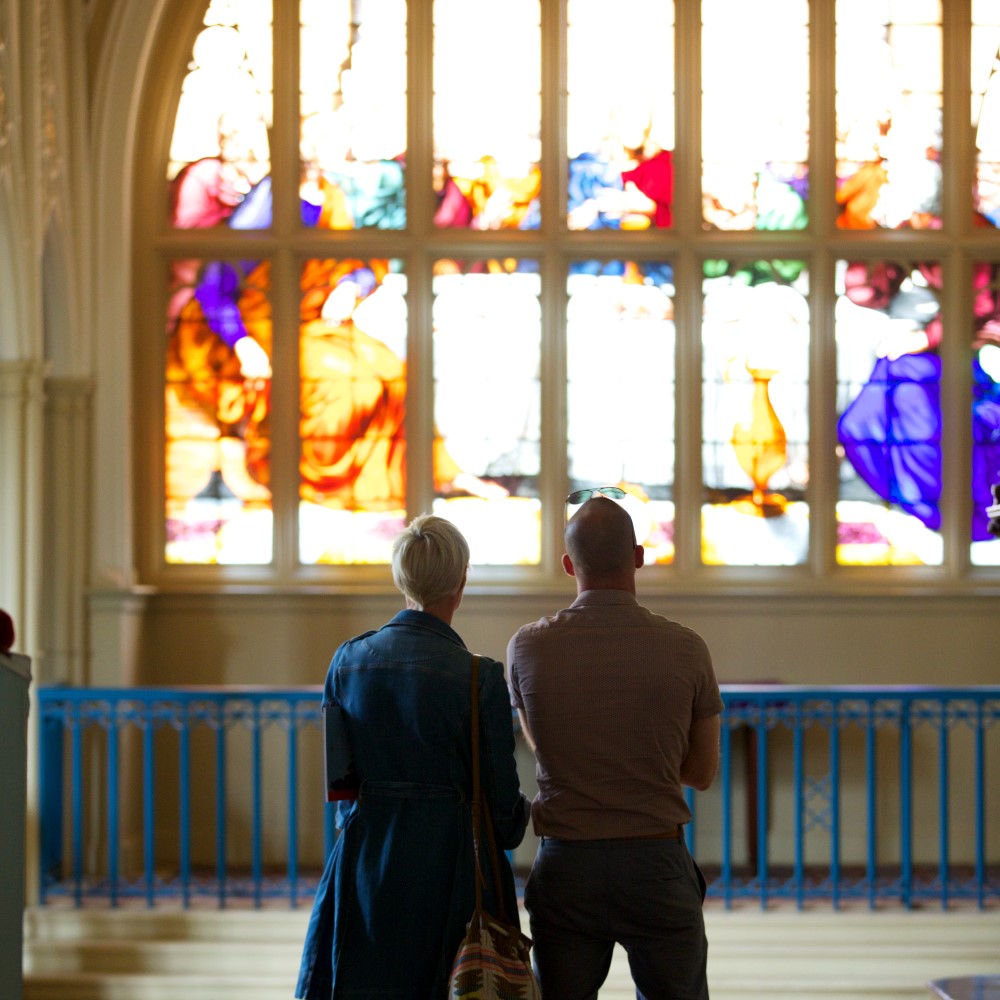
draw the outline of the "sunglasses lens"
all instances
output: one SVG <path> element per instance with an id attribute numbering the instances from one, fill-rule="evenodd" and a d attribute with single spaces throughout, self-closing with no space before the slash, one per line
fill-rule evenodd
<path id="1" fill-rule="evenodd" d="M 616 499 L 623 499 L 626 495 L 624 490 L 618 487 L 606 486 L 607 487 L 588 488 L 575 491 L 567 496 L 566 501 L 568 504 L 575 505 L 582 504 L 596 495 L 602 495 L 609 498 Z"/>

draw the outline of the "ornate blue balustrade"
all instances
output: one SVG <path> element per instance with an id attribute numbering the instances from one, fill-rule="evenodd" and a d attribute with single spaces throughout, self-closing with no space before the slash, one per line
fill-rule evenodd
<path id="1" fill-rule="evenodd" d="M 773 901 L 839 906 L 848 901 L 906 906 L 968 904 L 984 908 L 1000 901 L 1000 782 L 987 780 L 1000 766 L 1000 688 L 725 686 L 720 776 L 708 793 L 687 793 L 694 819 L 687 829 L 688 844 L 709 877 L 709 897 L 728 905 L 748 901 L 765 908 Z M 39 688 L 41 902 L 120 903 L 129 900 L 223 907 L 244 900 L 255 906 L 309 904 L 325 856 L 336 838 L 335 812 L 322 799 L 319 688 L 79 688 Z"/>

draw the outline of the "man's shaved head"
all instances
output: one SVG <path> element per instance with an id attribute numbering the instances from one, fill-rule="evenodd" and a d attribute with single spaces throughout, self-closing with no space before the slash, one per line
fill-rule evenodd
<path id="1" fill-rule="evenodd" d="M 632 520 L 626 510 L 612 500 L 598 495 L 584 503 L 567 524 L 564 537 L 566 552 L 574 567 L 575 575 L 591 583 L 598 583 L 634 573 L 636 566 L 636 542 Z"/>

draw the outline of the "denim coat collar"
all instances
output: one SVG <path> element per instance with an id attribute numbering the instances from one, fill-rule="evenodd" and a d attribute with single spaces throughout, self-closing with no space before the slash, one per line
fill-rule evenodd
<path id="1" fill-rule="evenodd" d="M 427 612 L 407 608 L 400 611 L 383 627 L 388 628 L 395 626 L 402 626 L 422 628 L 435 633 L 453 642 L 460 647 L 465 648 L 464 641 L 452 627 L 439 618 Z"/>

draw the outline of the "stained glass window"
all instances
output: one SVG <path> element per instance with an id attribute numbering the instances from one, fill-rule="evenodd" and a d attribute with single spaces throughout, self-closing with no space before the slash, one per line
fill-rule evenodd
<path id="1" fill-rule="evenodd" d="M 776 0 L 765 8 L 753 3 L 734 4 L 728 0 L 702 0 L 702 197 L 704 226 L 725 230 L 799 230 L 807 225 L 809 106 L 809 8 L 806 0 Z M 780 58 L 765 58 L 764 51 L 780 53 Z M 735 100 L 734 83 L 740 96 Z"/>
<path id="2" fill-rule="evenodd" d="M 415 514 L 432 510 L 457 522 L 470 541 L 475 580 L 549 588 L 557 581 L 570 490 L 617 484 L 643 546 L 649 585 L 815 579 L 833 590 L 861 579 L 904 581 L 995 580 L 1000 548 L 987 519 L 1000 476 L 1000 0 L 774 0 L 766 5 L 725 0 L 515 0 L 499 5 L 482 0 L 172 0 L 187 35 L 174 75 L 176 108 L 162 141 L 144 143 L 138 162 L 163 157 L 137 187 L 137 341 L 157 343 L 136 372 L 155 424 L 136 460 L 156 531 L 142 571 L 151 578 L 387 586 L 392 539 Z M 163 92 L 144 95 L 144 121 L 161 122 Z"/>
<path id="3" fill-rule="evenodd" d="M 1000 225 L 1000 7 L 995 0 L 972 0 L 971 56 L 971 77 L 972 109 L 971 125 L 975 135 L 975 163 L 974 206 L 980 217 L 995 227 Z"/>
<path id="4" fill-rule="evenodd" d="M 972 442 L 971 457 L 971 560 L 974 565 L 1000 565 L 1000 539 L 991 533 L 986 508 L 1000 502 L 1000 475 L 1000 263 L 980 261 L 973 265 L 973 327 L 971 347 Z"/>
<path id="5" fill-rule="evenodd" d="M 208 228 L 227 224 L 235 228 L 259 228 L 270 223 L 247 208 L 237 211 L 270 172 L 268 129 L 272 119 L 272 41 L 270 0 L 236 4 L 214 0 L 208 6 L 200 32 L 194 42 L 190 66 L 183 83 L 172 138 L 167 169 L 171 224 L 177 228 Z"/>
<path id="6" fill-rule="evenodd" d="M 620 0 L 612 14 L 603 0 L 569 0 L 567 34 L 568 64 L 567 133 L 569 163 L 567 220 L 569 229 L 640 229 L 671 226 L 673 198 L 674 120 L 673 2 L 642 0 Z"/>
<path id="7" fill-rule="evenodd" d="M 808 480 L 808 356 L 809 340 L 808 275 L 801 263 L 757 261 L 749 264 L 713 261 L 705 266 L 702 333 L 703 365 L 703 468 L 705 499 L 702 509 L 702 559 L 710 565 L 796 565 L 805 561 L 808 553 L 809 509 L 805 490 Z"/>
<path id="8" fill-rule="evenodd" d="M 404 169 L 406 149 L 406 0 L 380 0 L 377 9 L 349 0 L 304 0 L 300 6 L 300 102 L 301 212 L 304 225 L 339 230 L 371 228 L 404 229 L 406 222 Z"/>
<path id="9" fill-rule="evenodd" d="M 635 523 L 637 541 L 646 548 L 646 563 L 671 563 L 674 556 L 674 477 L 675 343 L 673 267 L 667 262 L 583 261 L 571 266 L 567 287 L 567 442 L 569 491 L 594 485 L 618 485 L 628 493 L 624 503 Z"/>
<path id="10" fill-rule="evenodd" d="M 938 297 L 941 280 L 940 264 L 881 261 L 839 261 L 837 270 L 838 448 L 840 471 L 837 510 L 837 561 L 842 564 L 940 565 L 943 554 L 941 523 L 942 462 L 941 361 L 938 352 L 942 327 Z"/>
<path id="11" fill-rule="evenodd" d="M 465 227 L 482 230 L 505 229 L 536 229 L 540 224 L 541 151 L 540 142 L 541 87 L 540 0 L 505 0 L 501 7 L 491 0 L 434 0 L 434 102 L 433 107 L 435 224 L 440 227 Z"/>
<path id="12" fill-rule="evenodd" d="M 434 415 L 434 511 L 459 525 L 482 564 L 538 565 L 540 558 L 541 530 L 538 482 L 540 467 L 540 353 L 541 339 L 540 281 L 536 260 L 438 260 L 433 281 Z"/>
<path id="13" fill-rule="evenodd" d="M 942 36 L 940 0 L 914 0 L 906 3 L 866 0 L 837 0 L 837 225 L 845 229 L 939 228 L 941 224 L 942 92 Z"/>
<path id="14" fill-rule="evenodd" d="M 300 411 L 299 498 L 300 557 L 303 563 L 377 563 L 389 561 L 392 537 L 405 525 L 406 412 L 406 278 L 399 260 L 315 259 L 307 261 L 302 270 L 299 341 Z"/>
<path id="15" fill-rule="evenodd" d="M 271 555 L 270 430 L 271 345 L 272 335 L 269 267 L 267 261 L 185 260 L 175 262 L 170 273 L 165 384 L 166 480 L 166 559 L 178 563 L 268 563 Z"/>

